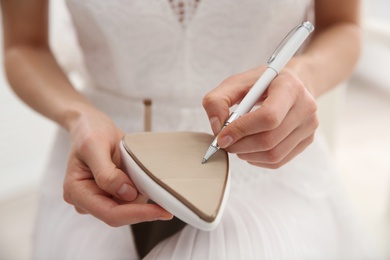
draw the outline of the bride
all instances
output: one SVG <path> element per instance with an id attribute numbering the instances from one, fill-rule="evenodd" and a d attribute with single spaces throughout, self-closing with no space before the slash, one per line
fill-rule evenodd
<path id="1" fill-rule="evenodd" d="M 34 259 L 203 259 L 358 259 L 373 256 L 346 201 L 322 138 L 316 131 L 318 124 L 316 99 L 349 76 L 357 60 L 360 46 L 359 1 L 309 0 L 236 1 L 232 0 L 137 0 L 130 1 L 66 0 L 75 27 L 86 70 L 87 87 L 81 91 L 76 90 L 57 62 L 48 42 L 48 1 L 15 1 L 1 0 L 4 30 L 5 62 L 8 80 L 18 96 L 38 112 L 58 123 L 59 128 L 43 181 L 34 237 Z M 211 232 L 202 231 L 181 222 L 160 206 L 147 203 L 121 168 L 118 144 L 124 133 L 143 131 L 143 99 L 153 100 L 153 131 L 197 131 L 217 133 L 228 116 L 230 108 L 238 103 L 264 70 L 266 61 L 277 45 L 292 28 L 307 19 L 315 21 L 316 31 L 303 49 L 292 59 L 271 84 L 261 99 L 262 106 L 234 121 L 219 134 L 218 144 L 231 154 L 232 190 L 221 223 Z M 138 224 L 146 227 L 137 232 Z"/>

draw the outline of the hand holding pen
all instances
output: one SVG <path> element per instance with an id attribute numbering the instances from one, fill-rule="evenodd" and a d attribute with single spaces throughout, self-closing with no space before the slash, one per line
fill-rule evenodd
<path id="1" fill-rule="evenodd" d="M 313 141 L 314 132 L 318 125 L 318 121 L 316 113 L 316 102 L 294 71 L 291 67 L 294 62 L 291 58 L 314 28 L 311 23 L 305 22 L 292 31 L 291 37 L 286 37 L 287 41 L 279 46 L 270 59 L 268 66 L 252 70 L 229 78 L 216 88 L 205 96 L 203 104 L 208 115 L 214 132 L 217 136 L 204 156 L 202 163 L 205 163 L 220 147 L 236 155 L 254 165 L 270 168 L 278 168 L 306 148 Z M 260 108 L 249 112 L 267 89 L 267 94 Z M 239 104 L 236 110 L 229 116 L 229 108 L 235 104 Z M 281 69 L 290 61 L 289 65 L 285 69 Z"/>

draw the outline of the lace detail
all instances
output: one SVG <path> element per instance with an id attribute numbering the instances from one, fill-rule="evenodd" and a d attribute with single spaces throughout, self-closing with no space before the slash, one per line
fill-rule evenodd
<path id="1" fill-rule="evenodd" d="M 183 27 L 187 27 L 193 16 L 195 12 L 200 1 L 201 0 L 169 0 L 170 3 L 172 7 L 174 13 Z"/>

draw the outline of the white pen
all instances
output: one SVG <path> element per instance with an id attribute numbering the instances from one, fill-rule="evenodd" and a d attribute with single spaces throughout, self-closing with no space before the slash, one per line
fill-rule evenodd
<path id="1" fill-rule="evenodd" d="M 268 67 L 256 82 L 240 103 L 235 111 L 230 116 L 223 126 L 221 130 L 238 118 L 251 110 L 272 81 L 278 74 L 300 47 L 309 35 L 314 29 L 313 23 L 306 21 L 296 27 L 286 36 L 273 53 L 268 61 Z M 203 158 L 202 163 L 203 164 L 209 160 L 220 148 L 217 143 L 218 137 L 218 133 L 217 135 L 209 147 Z M 280 49 L 280 52 L 276 52 Z"/>

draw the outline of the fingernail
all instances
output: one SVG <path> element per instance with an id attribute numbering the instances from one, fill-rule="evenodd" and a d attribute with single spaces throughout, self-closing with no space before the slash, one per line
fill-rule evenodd
<path id="1" fill-rule="evenodd" d="M 210 124 L 214 133 L 218 133 L 220 131 L 221 125 L 221 124 L 218 117 L 212 117 L 209 119 L 210 123 Z"/>
<path id="2" fill-rule="evenodd" d="M 173 217 L 173 215 L 169 214 L 168 216 L 168 214 L 166 215 L 159 216 L 155 219 L 158 220 L 164 220 L 162 221 L 171 220 Z"/>
<path id="3" fill-rule="evenodd" d="M 221 138 L 218 140 L 218 144 L 221 148 L 225 148 L 229 146 L 231 143 L 232 145 L 233 139 L 232 137 L 228 135 L 229 136 L 225 136 Z"/>
<path id="4" fill-rule="evenodd" d="M 137 195 L 137 192 L 133 187 L 126 183 L 124 183 L 120 188 L 118 191 L 118 195 L 122 198 L 126 200 L 131 201 L 135 199 Z"/>

